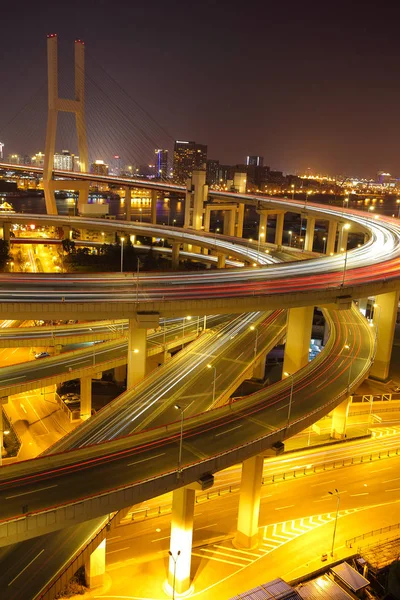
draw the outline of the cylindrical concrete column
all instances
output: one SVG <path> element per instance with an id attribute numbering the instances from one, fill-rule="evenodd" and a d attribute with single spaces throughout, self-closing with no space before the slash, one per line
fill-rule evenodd
<path id="1" fill-rule="evenodd" d="M 328 234 L 326 248 L 326 254 L 329 255 L 334 254 L 335 250 L 336 239 L 337 229 L 337 222 L 335 221 L 329 221 Z"/>
<path id="2" fill-rule="evenodd" d="M 87 586 L 92 589 L 103 585 L 104 581 L 105 568 L 106 564 L 106 539 L 104 539 L 91 554 L 89 559 L 85 564 L 85 577 Z"/>
<path id="3" fill-rule="evenodd" d="M 349 224 L 345 223 L 339 225 L 339 232 L 338 241 L 337 252 L 343 252 L 347 250 L 348 238 L 348 227 L 345 227 Z"/>
<path id="4" fill-rule="evenodd" d="M 191 581 L 190 580 L 191 556 L 192 548 L 193 526 L 194 507 L 195 501 L 195 490 L 184 487 L 173 491 L 171 523 L 170 554 L 168 576 L 168 583 L 172 588 L 175 580 L 175 593 L 182 594 L 189 590 Z"/>
<path id="5" fill-rule="evenodd" d="M 282 241 L 284 225 L 284 218 L 285 212 L 281 212 L 277 214 L 276 219 L 275 240 L 275 244 L 279 246 L 280 245 L 282 245 Z"/>
<path id="6" fill-rule="evenodd" d="M 398 306 L 399 292 L 390 292 L 385 294 L 377 295 L 375 299 L 376 305 L 374 309 L 375 341 L 375 357 L 374 362 L 370 371 L 370 376 L 376 379 L 384 381 L 388 378 L 393 342 Z"/>
<path id="7" fill-rule="evenodd" d="M 265 231 L 265 241 L 267 241 L 267 230 L 268 216 L 268 212 L 260 211 L 259 228 L 259 232 Z"/>
<path id="8" fill-rule="evenodd" d="M 172 244 L 172 267 L 176 270 L 179 266 L 180 244 L 181 246 L 180 242 L 173 241 Z"/>
<path id="9" fill-rule="evenodd" d="M 224 254 L 218 254 L 218 258 L 217 267 L 218 268 L 220 269 L 225 268 L 226 262 L 226 255 Z"/>
<path id="10" fill-rule="evenodd" d="M 80 377 L 80 413 L 81 419 L 86 420 L 91 416 L 92 402 L 92 380 L 91 376 L 89 377 Z"/>
<path id="11" fill-rule="evenodd" d="M 131 221 L 131 188 L 126 186 L 125 191 L 125 217 L 127 221 Z"/>
<path id="12" fill-rule="evenodd" d="M 235 219 L 236 217 L 235 212 L 235 208 L 230 208 L 223 211 L 223 231 L 224 235 L 230 236 L 234 236 L 235 234 Z"/>
<path id="13" fill-rule="evenodd" d="M 236 231 L 233 233 L 238 237 L 243 237 L 244 216 L 245 212 L 245 207 L 244 203 L 240 203 L 237 208 L 236 215 L 236 227 L 235 225 Z"/>
<path id="14" fill-rule="evenodd" d="M 129 389 L 135 385 L 145 377 L 146 370 L 147 348 L 147 328 L 139 328 L 136 319 L 129 319 L 128 344 L 127 379 L 127 388 Z"/>
<path id="15" fill-rule="evenodd" d="M 124 384 L 127 376 L 127 365 L 120 365 L 122 366 L 114 367 L 114 378 L 116 383 L 122 385 Z"/>
<path id="16" fill-rule="evenodd" d="M 3 222 L 2 226 L 3 232 L 3 240 L 7 242 L 11 241 L 10 240 L 10 223 L 6 222 Z"/>
<path id="17" fill-rule="evenodd" d="M 332 413 L 331 437 L 335 439 L 342 439 L 346 437 L 346 431 L 348 415 L 352 397 L 350 396 L 335 408 Z"/>
<path id="18" fill-rule="evenodd" d="M 156 225 L 157 221 L 157 191 L 158 190 L 155 189 L 151 190 L 151 223 Z"/>
<path id="19" fill-rule="evenodd" d="M 287 372 L 291 375 L 300 369 L 308 363 L 312 326 L 314 308 L 310 306 L 308 307 L 292 308 L 289 310 L 283 367 L 283 373 Z"/>
<path id="20" fill-rule="evenodd" d="M 239 506 L 237 530 L 234 540 L 234 545 L 238 547 L 249 548 L 256 547 L 258 542 L 258 525 L 260 501 L 260 493 L 262 480 L 263 464 L 263 457 L 259 455 L 246 460 L 242 464 L 242 472 L 240 488 Z"/>
<path id="21" fill-rule="evenodd" d="M 304 250 L 312 252 L 313 248 L 314 235 L 315 225 L 315 217 L 308 215 L 307 218 L 307 223 L 305 239 Z"/>
<path id="22" fill-rule="evenodd" d="M 209 232 L 210 230 L 210 222 L 211 210 L 211 206 L 209 205 L 207 205 L 205 209 L 204 218 L 204 230 L 205 232 Z"/>

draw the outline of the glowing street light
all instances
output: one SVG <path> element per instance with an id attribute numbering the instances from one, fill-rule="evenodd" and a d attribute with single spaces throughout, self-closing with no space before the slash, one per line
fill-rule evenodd
<path id="1" fill-rule="evenodd" d="M 176 564 L 181 552 L 179 549 L 175 557 L 171 551 L 169 551 L 169 555 L 173 561 L 174 565 L 173 581 L 172 592 L 172 600 L 175 600 L 175 592 L 176 572 Z"/>
<path id="2" fill-rule="evenodd" d="M 183 317 L 182 337 L 182 349 L 184 344 L 185 328 L 185 320 L 189 321 L 193 318 L 190 316 L 186 316 L 188 317 Z"/>
<path id="3" fill-rule="evenodd" d="M 258 340 L 258 333 L 259 335 L 258 327 L 251 325 L 250 328 L 250 330 L 254 331 L 255 329 L 256 333 L 254 347 L 254 359 L 255 359 L 257 354 Z"/>
<path id="4" fill-rule="evenodd" d="M 325 255 L 326 251 L 326 243 L 327 239 L 325 236 L 322 238 L 324 243 L 323 248 L 323 252 Z"/>
<path id="5" fill-rule="evenodd" d="M 173 406 L 177 410 L 179 410 L 181 415 L 180 432 L 179 450 L 178 459 L 177 477 L 179 480 L 181 473 L 182 451 L 183 437 L 183 429 L 184 411 L 185 411 L 187 407 L 181 407 L 181 406 L 177 404 Z"/>
<path id="6" fill-rule="evenodd" d="M 293 234 L 292 230 L 289 230 L 288 235 L 289 233 L 289 247 L 293 246 L 292 245 L 292 234 Z"/>
<path id="7" fill-rule="evenodd" d="M 342 280 L 341 287 L 343 287 L 345 282 L 346 269 L 347 265 L 347 251 L 348 253 L 347 246 L 347 242 L 346 240 L 345 254 L 344 263 L 343 276 Z M 342 227 L 342 231 L 350 229 L 350 225 L 349 223 L 345 223 Z"/>
<path id="8" fill-rule="evenodd" d="M 328 493 L 333 496 L 336 496 L 337 500 L 336 511 L 335 521 L 334 526 L 332 543 L 331 554 L 332 558 L 334 555 L 334 547 L 337 524 L 340 501 L 340 495 L 339 490 L 335 488 L 334 492 L 330 491 Z"/>

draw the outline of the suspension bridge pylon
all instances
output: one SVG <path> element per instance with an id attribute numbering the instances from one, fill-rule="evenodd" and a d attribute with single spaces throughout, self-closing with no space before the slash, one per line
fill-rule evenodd
<path id="1" fill-rule="evenodd" d="M 74 190 L 79 192 L 79 205 L 88 201 L 89 182 L 76 180 L 54 180 L 53 175 L 55 146 L 57 129 L 57 118 L 59 112 L 69 112 L 75 114 L 79 157 L 80 172 L 88 172 L 88 150 L 84 109 L 84 86 L 85 50 L 84 42 L 79 39 L 75 40 L 75 99 L 60 98 L 58 86 L 58 39 L 56 34 L 48 34 L 47 39 L 48 81 L 48 113 L 45 152 L 43 172 L 43 183 L 47 214 L 57 214 L 54 190 Z"/>

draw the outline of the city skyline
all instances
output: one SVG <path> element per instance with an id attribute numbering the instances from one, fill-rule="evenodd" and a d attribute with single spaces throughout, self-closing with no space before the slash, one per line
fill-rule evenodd
<path id="1" fill-rule="evenodd" d="M 96 86 L 94 69 L 104 69 L 156 122 L 138 112 L 133 115 L 132 130 L 136 132 L 135 153 L 147 156 L 146 141 L 139 136 L 141 127 L 152 146 L 171 150 L 175 139 L 198 139 L 209 146 L 209 156 L 225 164 L 236 164 L 247 154 L 264 156 L 266 164 L 286 172 L 298 173 L 310 168 L 315 172 L 340 173 L 370 177 L 380 170 L 398 173 L 397 148 L 396 52 L 391 31 L 397 12 L 386 13 L 375 26 L 375 15 L 347 6 L 345 19 L 337 6 L 334 12 L 327 7 L 291 7 L 288 13 L 275 6 L 267 8 L 259 2 L 253 2 L 251 26 L 243 29 L 238 15 L 225 3 L 204 2 L 196 19 L 192 19 L 187 5 L 177 1 L 171 8 L 157 2 L 150 8 L 140 5 L 134 8 L 124 7 L 124 20 L 117 5 L 104 2 L 101 11 L 91 12 L 89 4 L 71 4 L 69 12 L 47 3 L 38 8 L 22 2 L 22 12 L 27 17 L 22 23 L 11 6 L 4 13 L 3 52 L 0 60 L 6 91 L 0 100 L 0 138 L 11 151 L 19 151 L 19 141 L 23 140 L 28 153 L 40 150 L 35 144 L 39 133 L 44 137 L 46 108 L 45 80 L 46 76 L 45 35 L 57 31 L 60 42 L 60 82 L 71 61 L 73 40 L 79 36 L 86 41 L 88 53 L 88 86 Z M 115 122 L 117 115 L 104 104 L 104 115 L 88 116 L 97 150 L 107 143 L 101 139 L 101 122 L 107 127 Z M 125 154 L 124 125 L 114 134 L 122 140 L 118 146 L 109 135 L 110 154 Z M 25 131 L 15 126 L 16 114 L 27 112 Z M 76 150 L 69 142 L 67 119 L 64 126 L 65 142 L 59 145 Z M 13 22 L 18 23 L 18 45 L 14 51 L 16 37 Z M 168 60 L 158 60 L 163 52 Z M 110 95 L 111 86 L 102 91 Z"/>

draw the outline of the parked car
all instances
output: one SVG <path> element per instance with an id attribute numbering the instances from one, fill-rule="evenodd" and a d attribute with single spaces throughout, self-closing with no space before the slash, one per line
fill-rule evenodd
<path id="1" fill-rule="evenodd" d="M 47 352 L 42 352 L 40 353 L 36 353 L 35 355 L 35 359 L 46 358 L 44 357 L 48 357 L 51 355 Z"/>

